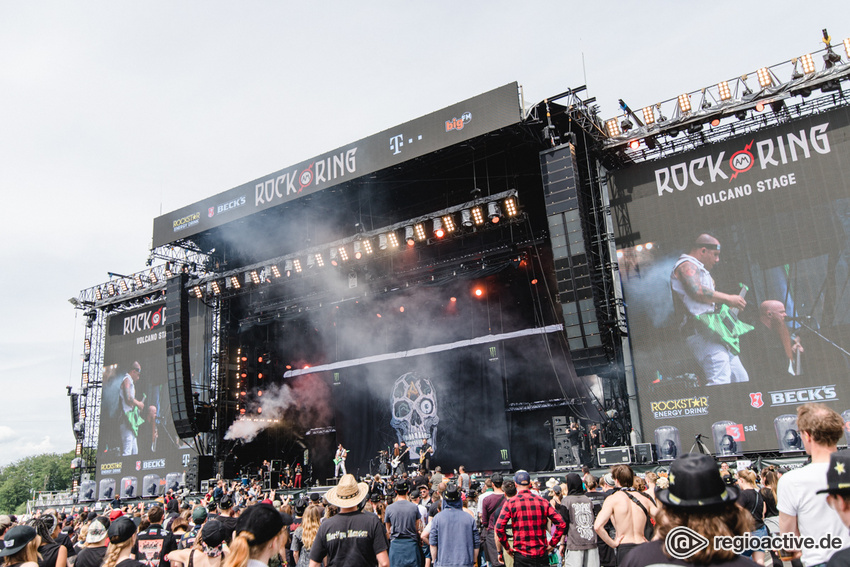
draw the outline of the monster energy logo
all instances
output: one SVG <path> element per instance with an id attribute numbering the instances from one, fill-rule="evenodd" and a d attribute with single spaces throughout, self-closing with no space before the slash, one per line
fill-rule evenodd
<path id="1" fill-rule="evenodd" d="M 339 372 L 334 372 L 333 376 L 333 380 L 335 385 L 339 385 L 341 383 L 340 374 Z"/>
<path id="2" fill-rule="evenodd" d="M 508 460 L 508 450 L 506 449 L 501 449 L 501 459 L 504 461 Z"/>
<path id="3" fill-rule="evenodd" d="M 491 359 L 492 358 L 496 357 L 497 353 L 497 348 L 494 346 L 489 347 Z"/>

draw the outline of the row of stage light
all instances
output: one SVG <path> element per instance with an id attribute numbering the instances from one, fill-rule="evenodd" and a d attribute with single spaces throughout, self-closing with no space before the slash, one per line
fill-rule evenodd
<path id="1" fill-rule="evenodd" d="M 834 50 L 828 32 L 823 29 L 823 70 L 817 71 L 814 56 L 809 53 L 774 66 L 761 68 L 756 71 L 760 91 L 754 93 L 747 83 L 749 74 L 726 81 L 652 105 L 644 107 L 641 111 L 642 119 L 620 99 L 620 105 L 623 115 L 605 121 L 605 130 L 609 140 L 606 146 L 611 147 L 624 143 L 632 150 L 639 149 L 642 141 L 650 151 L 657 147 L 656 137 L 662 129 L 671 137 L 677 136 L 680 130 L 675 124 L 686 122 L 688 133 L 696 133 L 703 129 L 704 123 L 697 119 L 701 113 L 708 115 L 704 121 L 714 127 L 718 126 L 725 115 L 722 109 L 729 107 L 728 115 L 740 120 L 746 119 L 750 108 L 761 113 L 769 106 L 775 113 L 784 108 L 784 99 L 793 96 L 809 97 L 816 87 L 823 92 L 840 91 L 840 80 L 847 76 L 833 76 L 838 67 L 845 67 L 850 61 L 850 38 L 842 40 L 847 61 L 842 63 L 842 57 Z M 790 69 L 790 80 L 782 81 L 778 75 L 784 67 Z M 692 105 L 694 95 L 700 98 L 697 108 Z M 668 107 L 669 119 L 665 116 L 663 107 Z M 638 123 L 637 129 L 632 120 Z"/>
<path id="2" fill-rule="evenodd" d="M 238 290 L 245 286 L 269 283 L 275 280 L 294 277 L 307 271 L 335 267 L 346 267 L 379 255 L 417 246 L 434 244 L 452 237 L 498 225 L 504 219 L 512 220 L 519 215 L 516 191 L 508 191 L 487 202 L 455 207 L 368 233 L 364 233 L 268 263 L 241 270 L 237 273 L 193 285 L 190 290 L 195 297 L 202 298 L 206 295 L 219 295 L 226 290 Z"/>

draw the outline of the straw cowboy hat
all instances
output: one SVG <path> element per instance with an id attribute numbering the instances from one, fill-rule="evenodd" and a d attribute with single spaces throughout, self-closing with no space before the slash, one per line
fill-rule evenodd
<path id="1" fill-rule="evenodd" d="M 351 474 L 345 474 L 341 478 L 337 486 L 329 489 L 324 498 L 331 504 L 341 508 L 350 508 L 356 506 L 367 496 L 369 489 L 367 483 L 357 483 L 356 478 Z"/>

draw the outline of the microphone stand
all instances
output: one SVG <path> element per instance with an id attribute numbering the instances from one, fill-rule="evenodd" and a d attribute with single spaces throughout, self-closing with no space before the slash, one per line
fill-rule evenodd
<path id="1" fill-rule="evenodd" d="M 802 317 L 790 319 L 812 333 L 828 344 L 835 348 L 848 358 L 850 358 L 850 353 L 845 349 L 834 342 L 804 322 Z"/>

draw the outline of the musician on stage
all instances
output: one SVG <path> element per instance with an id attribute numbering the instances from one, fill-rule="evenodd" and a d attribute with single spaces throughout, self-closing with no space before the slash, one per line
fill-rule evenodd
<path id="1" fill-rule="evenodd" d="M 297 463 L 294 470 L 294 481 L 293 488 L 302 488 L 302 467 L 300 463 Z"/>
<path id="2" fill-rule="evenodd" d="M 792 335 L 786 322 L 787 317 L 785 305 L 781 301 L 773 300 L 767 300 L 760 303 L 759 316 L 759 322 L 755 323 L 755 329 L 741 338 L 742 354 L 749 367 L 757 369 L 759 375 L 763 374 L 771 378 L 778 378 L 799 375 L 801 367 L 797 363 L 804 350 L 798 337 Z"/>
<path id="3" fill-rule="evenodd" d="M 676 263 L 670 279 L 675 313 L 679 321 L 679 331 L 686 337 L 685 341 L 703 370 L 706 385 L 714 385 L 749 381 L 749 376 L 739 358 L 719 336 L 695 319 L 696 316 L 711 313 L 721 304 L 737 309 L 743 309 L 747 302 L 739 295 L 730 295 L 715 290 L 715 283 L 710 272 L 720 259 L 720 241 L 708 234 L 701 234 L 696 240 L 687 254 L 682 254 Z"/>
<path id="4" fill-rule="evenodd" d="M 430 463 L 430 459 L 433 449 L 427 438 L 425 439 L 421 445 L 418 450 L 420 461 L 420 467 L 424 467 L 426 471 L 427 470 L 431 470 Z"/>
<path id="5" fill-rule="evenodd" d="M 393 449 L 392 456 L 393 474 L 400 475 L 406 471 L 405 463 L 407 456 L 408 448 L 404 442 L 399 443 L 395 443 Z"/>
<path id="6" fill-rule="evenodd" d="M 594 463 L 597 456 L 598 449 L 603 445 L 602 438 L 602 431 L 597 424 L 593 423 L 590 427 L 588 434 L 591 457 L 591 463 Z"/>
<path id="7" fill-rule="evenodd" d="M 340 443 L 335 454 L 334 461 L 335 466 L 334 473 L 334 477 L 337 478 L 341 475 L 338 474 L 341 469 L 343 475 L 347 474 L 345 466 L 345 461 L 347 456 L 348 450 L 345 449 L 341 443 Z"/>

